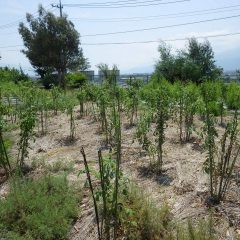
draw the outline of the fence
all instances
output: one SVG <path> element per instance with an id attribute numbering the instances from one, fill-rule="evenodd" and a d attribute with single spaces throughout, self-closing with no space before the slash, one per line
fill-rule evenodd
<path id="1" fill-rule="evenodd" d="M 127 86 L 127 80 L 132 79 L 138 79 L 143 81 L 143 83 L 147 84 L 149 81 L 151 77 L 151 75 L 149 74 L 142 74 L 132 75 L 127 74 L 123 75 L 118 75 L 117 78 L 117 83 L 121 86 Z M 94 75 L 94 78 L 91 80 L 89 81 L 95 84 L 101 84 L 103 79 L 101 75 Z"/>
<path id="2" fill-rule="evenodd" d="M 127 84 L 127 80 L 131 79 L 129 78 L 135 79 L 139 79 L 143 81 L 143 83 L 147 84 L 150 81 L 152 74 L 126 74 L 122 75 L 117 75 L 117 83 L 121 86 L 126 86 Z M 229 83 L 229 82 L 238 80 L 238 76 L 234 74 L 223 74 L 221 78 L 224 82 Z M 94 76 L 91 80 L 90 78 L 90 82 L 97 84 L 101 84 L 103 79 L 102 75 L 94 75 Z"/>

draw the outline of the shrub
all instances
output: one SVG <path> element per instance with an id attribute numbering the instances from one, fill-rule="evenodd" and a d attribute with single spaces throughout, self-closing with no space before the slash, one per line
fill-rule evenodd
<path id="1" fill-rule="evenodd" d="M 83 73 L 68 73 L 66 76 L 67 81 L 67 85 L 72 88 L 78 88 L 82 86 L 87 83 L 87 76 Z"/>
<path id="2" fill-rule="evenodd" d="M 0 200 L 0 227 L 1 237 L 9 239 L 67 239 L 67 235 L 69 230 L 70 225 L 77 216 L 77 196 L 74 190 L 69 187 L 66 177 L 60 176 L 57 177 L 45 176 L 37 180 L 17 180 L 13 181 L 9 195 L 4 200 Z"/>

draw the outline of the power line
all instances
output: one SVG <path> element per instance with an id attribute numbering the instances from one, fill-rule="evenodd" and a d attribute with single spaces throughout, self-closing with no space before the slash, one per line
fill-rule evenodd
<path id="1" fill-rule="evenodd" d="M 111 2 L 93 3 L 89 3 L 71 4 L 65 4 L 65 6 L 78 7 L 103 7 L 118 6 L 135 5 L 144 4 L 148 4 L 158 2 L 162 2 L 165 0 L 147 0 L 141 1 L 131 0 L 129 1 L 125 1 Z"/>
<path id="2" fill-rule="evenodd" d="M 94 22 L 115 22 L 134 21 L 152 20 L 162 18 L 173 18 L 189 16 L 194 16 L 208 14 L 216 13 L 225 12 L 236 10 L 239 10 L 240 4 L 237 5 L 235 5 L 218 8 L 207 9 L 195 11 L 190 11 L 175 13 L 170 14 L 154 15 L 142 17 L 140 16 L 133 17 L 119 18 L 68 18 L 71 20 L 80 20 Z M 230 9 L 230 8 L 234 8 L 235 9 Z M 222 11 L 217 11 L 220 10 Z"/>
<path id="3" fill-rule="evenodd" d="M 169 14 L 155 15 L 143 17 L 139 17 L 119 18 L 94 18 L 68 18 L 71 20 L 88 20 L 93 22 L 97 21 L 98 22 L 112 22 L 131 21 L 135 21 L 152 20 L 162 18 L 166 19 L 169 18 L 174 18 L 185 17 L 196 16 L 201 15 L 218 13 L 223 12 L 233 11 L 239 10 L 240 4 L 236 5 L 227 6 L 219 8 L 206 9 L 194 11 L 190 11 L 175 13 Z M 18 33 L 16 32 L 12 32 L 10 33 L 6 33 L 3 35 L 12 35 Z M 53 9 L 54 12 L 57 9 Z M 223 10 L 221 11 L 216 11 L 218 10 Z M 198 14 L 193 14 L 195 13 L 200 13 Z M 230 8 L 234 8 L 235 9 L 230 9 Z"/>
<path id="4" fill-rule="evenodd" d="M 0 30 L 1 30 L 13 27 L 16 25 L 18 25 L 20 21 L 22 21 L 26 22 L 26 21 L 25 17 L 23 17 L 15 21 L 5 24 L 0 26 Z M 39 13 L 38 12 L 38 11 L 35 12 L 31 14 L 34 16 L 35 16 Z M 48 5 L 44 8 L 48 8 L 49 9 L 46 10 L 50 10 L 51 9 L 47 7 L 51 6 L 50 5 L 50 4 Z"/>
<path id="5" fill-rule="evenodd" d="M 154 27 L 149 28 L 145 28 L 130 30 L 114 32 L 102 33 L 93 34 L 83 35 L 80 37 L 90 37 L 101 36 L 112 35 L 123 34 L 127 33 L 140 32 L 154 30 L 166 28 L 169 28 L 183 26 L 192 25 L 202 23 L 217 21 L 222 20 L 231 19 L 235 18 L 240 17 L 239 13 L 238 15 L 235 15 L 226 17 L 216 18 L 204 20 L 197 21 L 184 23 L 178 24 L 169 25 Z"/>
<path id="6" fill-rule="evenodd" d="M 155 30 L 157 29 L 168 28 L 182 26 L 197 24 L 202 23 L 210 22 L 214 21 L 230 19 L 240 17 L 240 15 L 233 15 L 235 16 L 231 16 L 219 18 L 210 19 L 198 21 L 185 23 L 171 25 L 161 26 L 149 28 L 138 29 L 125 31 L 114 32 L 104 33 L 92 34 L 86 35 L 81 36 L 83 37 L 87 37 L 100 36 L 111 35 L 127 33 L 137 32 L 146 31 Z M 19 47 L 19 46 L 21 47 L 23 45 L 16 45 L 14 46 L 8 46 L 0 47 L 0 48 L 4 48 Z"/>
<path id="7" fill-rule="evenodd" d="M 23 45 L 11 45 L 9 46 L 0 46 L 0 48 L 8 48 L 19 47 L 23 47 Z"/>
<path id="8" fill-rule="evenodd" d="M 124 45 L 141 44 L 158 43 L 162 41 L 166 42 L 185 41 L 189 39 L 191 37 L 183 37 L 183 38 L 165 39 L 153 40 L 141 41 L 123 42 L 108 42 L 90 43 L 83 43 L 80 45 L 87 46 L 95 46 L 114 45 Z M 206 35 L 195 37 L 196 39 L 215 38 L 222 37 L 226 37 L 240 35 L 240 32 L 236 32 L 234 33 L 219 34 L 211 35 Z M 16 45 L 14 46 L 0 46 L 1 49 L 5 48 L 14 47 L 25 47 L 22 45 Z M 6 51 L 13 51 L 18 52 L 22 49 L 11 49 L 7 50 L 3 50 Z"/>
<path id="9" fill-rule="evenodd" d="M 84 6 L 88 5 L 87 6 L 91 5 L 89 6 L 94 5 L 107 5 L 111 4 L 109 5 L 118 4 L 116 5 L 121 4 L 127 4 L 125 3 L 129 4 L 129 3 L 131 4 L 142 3 L 158 1 L 164 1 L 162 0 L 146 0 L 148 1 L 144 0 L 146 1 L 139 0 L 141 1 L 137 0 L 119 0 L 121 1 L 117 1 L 103 2 L 92 2 L 88 3 L 72 4 L 68 4 L 71 5 L 75 5 L 79 6 L 86 5 Z M 67 3 L 66 5 L 68 5 Z"/>
<path id="10" fill-rule="evenodd" d="M 89 8 L 96 8 L 94 9 L 101 8 L 123 8 L 140 7 L 144 7 L 160 5 L 171 4 L 177 3 L 188 2 L 192 0 L 181 0 L 173 1 L 163 2 L 159 0 L 155 0 L 153 1 L 146 1 L 149 2 L 153 2 L 151 3 L 145 3 L 132 5 L 130 4 L 122 4 L 116 5 L 118 4 L 108 5 L 89 5 L 71 4 L 64 4 L 64 7 L 72 7 Z"/>
<path id="11" fill-rule="evenodd" d="M 112 45 L 123 45 L 140 44 L 157 43 L 162 42 L 160 41 L 168 42 L 181 41 L 185 41 L 189 39 L 191 37 L 185 37 L 183 38 L 167 39 L 151 40 L 145 41 L 141 41 L 123 42 L 114 42 L 96 43 L 83 43 L 80 45 L 89 46 L 95 46 Z M 223 34 L 209 35 L 194 37 L 197 39 L 212 38 L 223 37 L 227 37 L 231 36 L 240 35 L 240 32 L 237 32 L 233 33 Z"/>
<path id="12" fill-rule="evenodd" d="M 4 52 L 20 52 L 21 54 L 21 49 L 16 50 L 18 49 L 10 49 L 8 50 L 4 50 Z M 1 51 L 0 50 L 0 52 L 1 52 Z"/>

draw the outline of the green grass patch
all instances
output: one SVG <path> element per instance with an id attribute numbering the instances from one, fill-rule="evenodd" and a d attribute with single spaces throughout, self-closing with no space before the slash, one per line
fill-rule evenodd
<path id="1" fill-rule="evenodd" d="M 10 192 L 5 200 L 0 200 L 0 238 L 25 240 L 48 239 L 66 239 L 71 225 L 78 214 L 78 205 L 80 198 L 80 196 L 73 187 L 70 187 L 65 176 L 45 176 L 35 180 L 16 180 L 12 183 Z"/>
<path id="2" fill-rule="evenodd" d="M 4 132 L 8 132 L 8 133 L 12 131 L 17 130 L 19 127 L 20 126 L 16 123 L 9 123 L 5 125 L 3 129 Z"/>
<path id="3" fill-rule="evenodd" d="M 7 137 L 4 141 L 4 145 L 7 151 L 11 149 L 14 143 L 12 139 L 8 138 Z"/>
<path id="4" fill-rule="evenodd" d="M 171 233 L 169 233 L 169 230 L 171 222 L 170 215 L 170 211 L 169 207 L 165 204 L 160 208 L 156 207 L 146 196 L 141 189 L 131 184 L 127 195 L 123 196 L 121 200 L 122 206 L 122 211 L 120 211 L 120 218 L 123 234 L 127 239 L 136 240 L 150 240 L 171 239 Z"/>
<path id="5" fill-rule="evenodd" d="M 212 220 L 210 217 L 209 220 L 202 219 L 198 221 L 198 222 L 194 224 L 189 218 L 188 221 L 186 224 L 182 224 L 182 226 L 178 226 L 176 227 L 177 229 L 175 235 L 175 239 L 184 240 L 215 240 L 217 239 L 215 235 L 214 227 L 213 226 Z"/>
<path id="6" fill-rule="evenodd" d="M 48 164 L 44 158 L 37 158 L 32 161 L 31 167 L 35 170 L 39 168 L 43 168 L 44 169 L 46 173 L 59 173 L 63 172 L 67 174 L 68 174 L 74 171 L 74 162 L 72 161 L 67 161 L 63 159 L 60 159 L 50 164 Z"/>
<path id="7" fill-rule="evenodd" d="M 59 161 L 55 161 L 53 164 L 49 164 L 47 167 L 47 168 L 50 172 L 57 173 L 63 171 L 69 173 L 73 171 L 74 169 L 74 162 L 71 162 L 63 160 L 57 160 Z"/>

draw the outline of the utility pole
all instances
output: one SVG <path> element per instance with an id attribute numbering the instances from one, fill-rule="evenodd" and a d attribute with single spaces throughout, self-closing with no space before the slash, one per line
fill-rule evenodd
<path id="1" fill-rule="evenodd" d="M 60 86 L 62 86 L 65 90 L 65 81 L 64 76 L 66 71 L 67 70 L 63 68 L 62 72 L 59 74 L 58 75 L 58 79 Z M 52 7 L 57 8 L 60 10 L 60 18 L 62 18 L 62 12 L 63 6 L 61 2 L 61 0 L 59 0 L 59 4 L 55 5 L 56 4 L 51 4 Z M 63 67 L 63 63 L 64 59 L 63 61 L 64 54 L 63 49 L 61 49 L 60 54 L 60 62 Z"/>
<path id="2" fill-rule="evenodd" d="M 59 4 L 55 5 L 56 4 L 51 4 L 51 6 L 59 9 L 60 11 L 60 17 L 62 17 L 62 13 L 63 5 L 62 6 L 61 0 L 59 0 Z"/>

